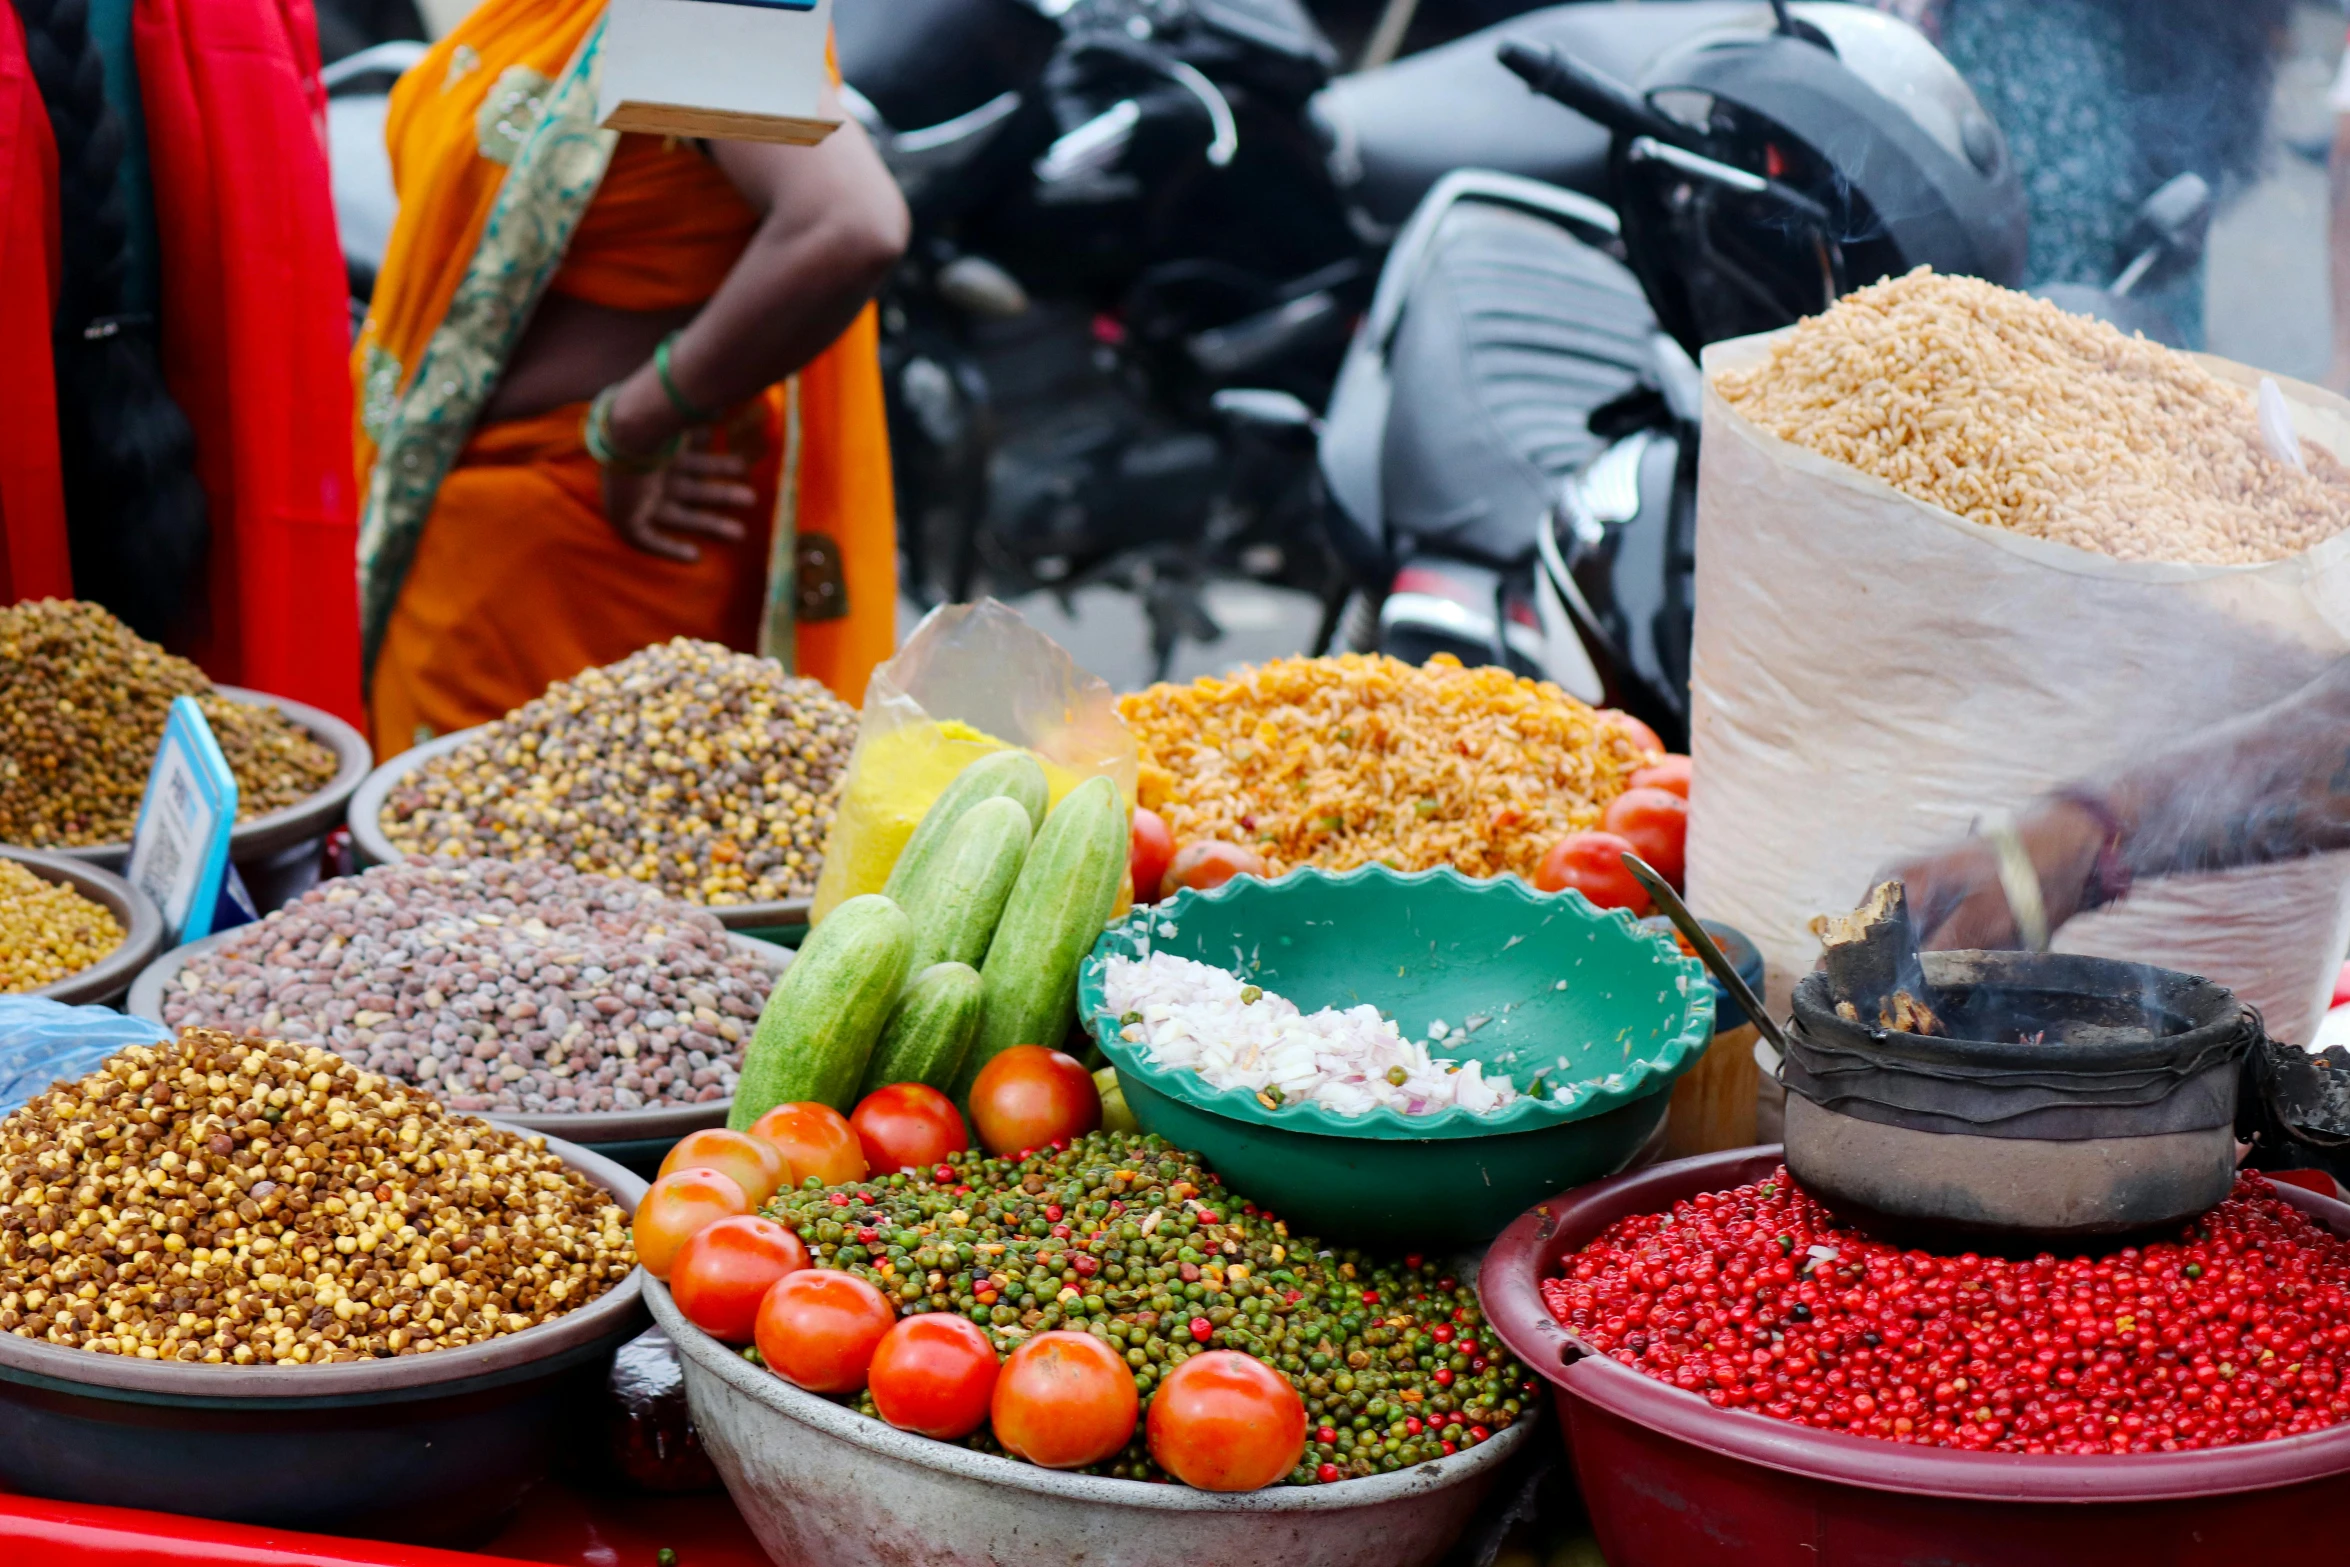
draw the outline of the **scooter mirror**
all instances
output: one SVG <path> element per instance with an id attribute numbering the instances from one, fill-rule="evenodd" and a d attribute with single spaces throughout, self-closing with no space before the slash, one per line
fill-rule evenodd
<path id="1" fill-rule="evenodd" d="M 2138 208 L 2124 242 L 2125 253 L 2156 246 L 2173 253 L 2191 255 L 2201 250 L 2213 215 L 2214 203 L 2212 188 L 2202 176 L 2191 172 L 2179 174 L 2156 189 Z"/>

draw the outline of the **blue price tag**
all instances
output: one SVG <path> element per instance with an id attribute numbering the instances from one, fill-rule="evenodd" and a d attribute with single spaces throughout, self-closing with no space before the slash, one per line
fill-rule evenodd
<path id="1" fill-rule="evenodd" d="M 134 830 L 128 876 L 155 901 L 176 944 L 192 941 L 242 920 L 221 918 L 224 882 L 234 875 L 227 855 L 239 805 L 236 782 L 199 706 L 184 695 L 173 700 Z"/>

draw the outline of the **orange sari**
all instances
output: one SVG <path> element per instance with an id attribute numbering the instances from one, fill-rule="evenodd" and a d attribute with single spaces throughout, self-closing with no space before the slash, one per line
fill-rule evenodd
<path id="1" fill-rule="evenodd" d="M 486 426 L 475 422 L 535 302 L 547 290 L 619 309 L 654 311 L 699 305 L 717 288 L 755 231 L 757 216 L 700 149 L 593 127 L 602 0 L 486 0 L 395 88 L 387 130 L 400 208 L 368 320 L 353 354 L 363 491 L 362 563 L 373 738 L 379 756 L 510 711 L 557 681 L 679 634 L 766 653 L 859 703 L 869 671 L 894 648 L 895 528 L 873 310 L 799 375 L 730 414 L 714 441 L 751 457 L 761 526 L 740 546 L 703 541 L 698 562 L 676 563 L 631 549 L 605 521 L 600 470 L 581 445 L 582 404 Z M 848 613 L 821 620 L 804 617 L 794 568 L 820 534 L 837 550 Z"/>

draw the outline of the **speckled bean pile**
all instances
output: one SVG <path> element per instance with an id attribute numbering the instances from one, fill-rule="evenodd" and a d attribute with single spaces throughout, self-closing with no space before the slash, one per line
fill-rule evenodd
<path id="1" fill-rule="evenodd" d="M 447 754 L 433 758 L 390 789 L 379 819 L 387 836 L 401 851 L 444 857 L 538 858 L 654 884 L 677 898 L 717 906 L 785 900 L 812 894 L 857 727 L 857 712 L 815 680 L 788 676 L 778 663 L 680 637 L 557 684 Z"/>
<path id="2" fill-rule="evenodd" d="M 454 1109 L 562 1113 L 620 1110 L 731 1098 L 750 1033 L 773 981 L 771 969 L 731 944 L 714 917 L 636 884 L 533 861 L 410 862 L 328 882 L 185 966 L 163 1002 L 166 1021 L 327 1045 L 360 1066 L 432 1089 Z"/>

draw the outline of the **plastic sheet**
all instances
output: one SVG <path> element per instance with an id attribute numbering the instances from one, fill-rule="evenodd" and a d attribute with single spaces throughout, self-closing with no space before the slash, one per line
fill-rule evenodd
<path id="1" fill-rule="evenodd" d="M 43 998 L 0 996 L 0 1115 L 16 1109 L 57 1081 L 80 1078 L 109 1056 L 128 1045 L 154 1043 L 171 1037 L 170 1030 L 148 1019 L 128 1016 L 101 1006 L 69 1006 Z"/>
<path id="2" fill-rule="evenodd" d="M 1088 777 L 1109 776 L 1131 807 L 1136 789 L 1137 751 L 1106 682 L 1080 669 L 1063 649 L 992 598 L 976 604 L 944 606 L 928 614 L 894 658 L 876 670 L 868 686 L 856 742 L 813 903 L 815 921 L 851 896 L 880 891 L 895 860 L 928 807 L 963 767 L 993 751 L 1017 745 L 1035 752 L 1044 766 L 1053 805 Z"/>

